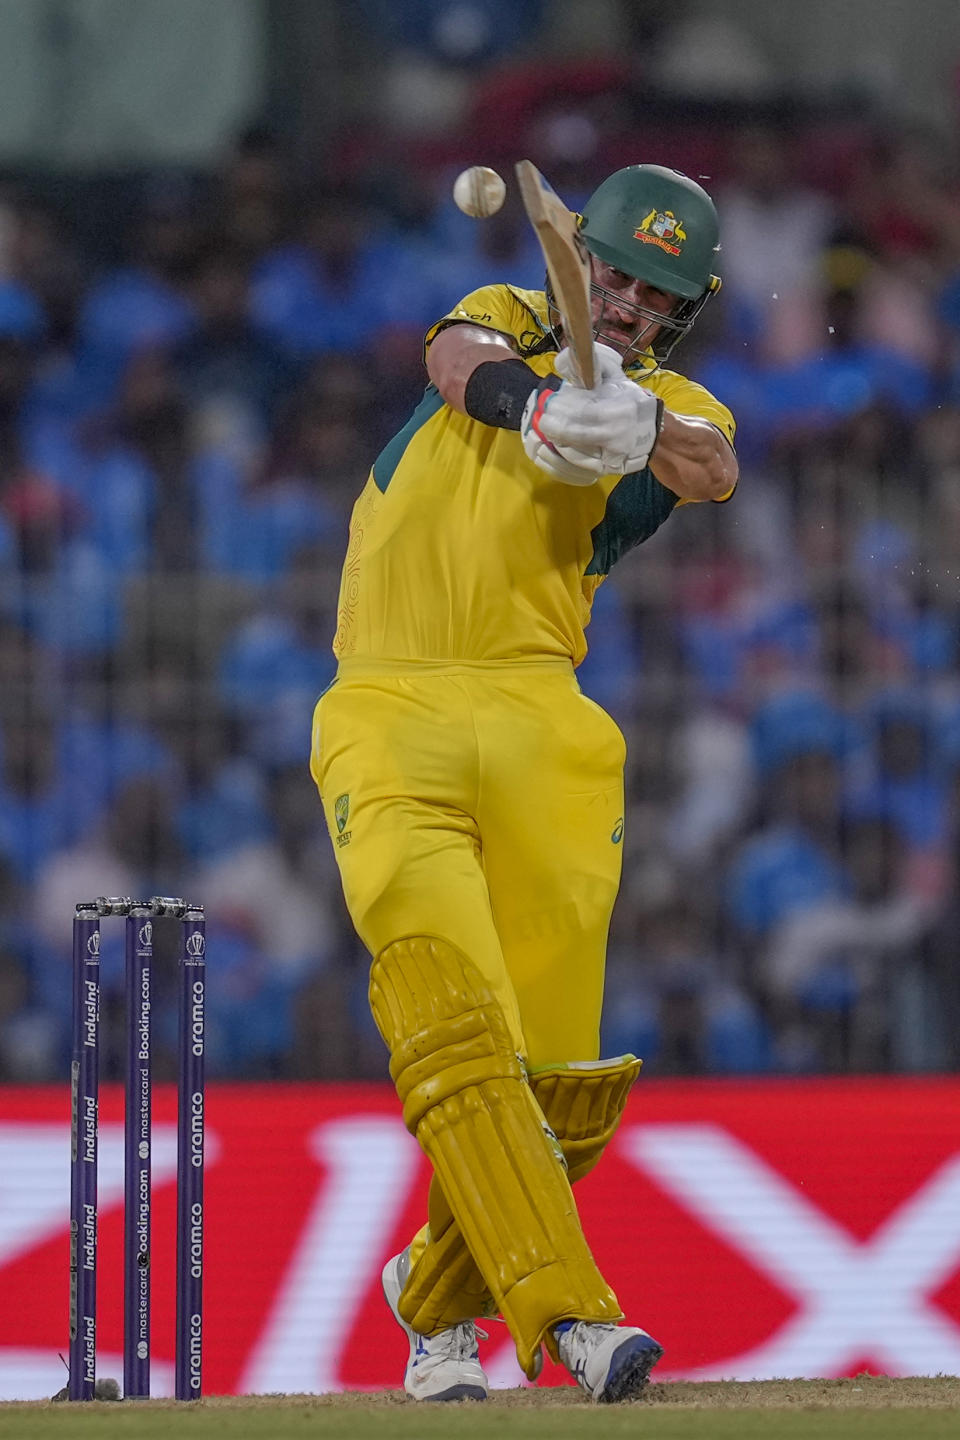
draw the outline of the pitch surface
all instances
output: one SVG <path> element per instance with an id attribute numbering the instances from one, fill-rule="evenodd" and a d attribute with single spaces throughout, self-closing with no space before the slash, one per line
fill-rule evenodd
<path id="1" fill-rule="evenodd" d="M 124 1404 L 63 1405 L 48 1402 L 0 1404 L 0 1436 L 16 1440 L 111 1440 L 208 1437 L 226 1440 L 373 1440 L 386 1432 L 396 1440 L 568 1440 L 602 1440 L 649 1436 L 661 1440 L 861 1440 L 944 1440 L 960 1433 L 960 1379 L 952 1377 L 893 1379 L 863 1375 L 855 1379 L 652 1384 L 642 1401 L 613 1407 L 595 1406 L 573 1388 L 496 1391 L 486 1404 L 416 1405 L 395 1391 L 312 1396 L 213 1397 L 188 1407 L 162 1400 Z"/>

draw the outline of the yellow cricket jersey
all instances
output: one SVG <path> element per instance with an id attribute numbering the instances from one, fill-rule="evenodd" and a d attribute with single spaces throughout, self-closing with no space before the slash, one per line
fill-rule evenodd
<path id="1" fill-rule="evenodd" d="M 649 537 L 669 515 L 679 498 L 656 480 L 649 468 L 632 475 L 603 477 L 587 488 L 568 485 L 542 471 L 526 456 L 519 432 L 491 427 L 455 411 L 431 384 L 410 420 L 379 454 L 353 512 L 341 584 L 334 652 L 340 660 L 464 662 L 567 657 L 577 666 L 586 654 L 585 632 L 595 591 L 620 555 Z M 545 293 L 495 284 L 472 293 L 427 333 L 426 344 L 447 324 L 462 321 L 491 328 L 514 338 L 519 356 L 540 376 L 555 371 Z M 703 388 L 675 372 L 658 370 L 645 376 L 642 364 L 626 372 L 662 398 L 667 410 L 711 421 L 732 443 L 735 429 L 731 413 Z"/>

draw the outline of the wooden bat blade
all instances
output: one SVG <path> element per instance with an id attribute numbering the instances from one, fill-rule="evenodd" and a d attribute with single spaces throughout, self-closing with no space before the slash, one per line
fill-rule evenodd
<path id="1" fill-rule="evenodd" d="M 584 388 L 593 388 L 594 378 L 589 256 L 577 231 L 576 219 L 530 160 L 520 160 L 514 168 L 526 213 L 539 238 L 556 303 L 561 315 L 565 340 L 573 353 Z"/>

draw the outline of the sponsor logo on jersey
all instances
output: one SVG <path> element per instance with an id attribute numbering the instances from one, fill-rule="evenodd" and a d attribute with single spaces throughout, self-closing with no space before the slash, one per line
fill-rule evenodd
<path id="1" fill-rule="evenodd" d="M 617 821 L 611 835 L 611 842 L 618 845 L 622 839 L 624 828 L 624 821 L 622 817 Z"/>
<path id="2" fill-rule="evenodd" d="M 670 211 L 661 211 L 653 210 L 645 218 L 634 233 L 635 238 L 646 244 L 652 244 L 673 255 L 680 255 L 683 242 L 688 238 L 680 220 Z"/>

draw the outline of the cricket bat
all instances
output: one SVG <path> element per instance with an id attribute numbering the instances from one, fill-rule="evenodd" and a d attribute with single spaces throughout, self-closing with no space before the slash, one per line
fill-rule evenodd
<path id="1" fill-rule="evenodd" d="M 516 162 L 515 171 L 526 213 L 537 234 L 544 256 L 554 298 L 561 315 L 565 341 L 571 350 L 584 388 L 592 388 L 594 383 L 593 332 L 591 312 L 589 255 L 577 231 L 576 219 L 535 166 L 528 159 Z"/>

